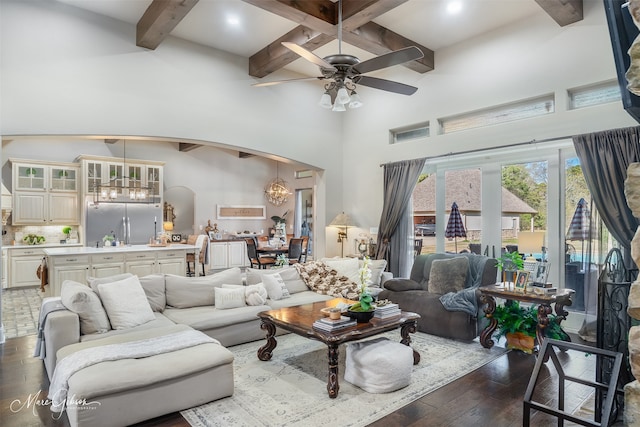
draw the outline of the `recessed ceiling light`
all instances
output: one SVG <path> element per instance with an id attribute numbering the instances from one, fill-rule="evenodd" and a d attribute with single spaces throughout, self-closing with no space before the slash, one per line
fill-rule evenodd
<path id="1" fill-rule="evenodd" d="M 457 0 L 453 0 L 449 2 L 447 6 L 447 10 L 450 14 L 454 14 L 459 13 L 462 9 L 462 2 Z"/>
<path id="2" fill-rule="evenodd" d="M 240 21 L 238 17 L 234 15 L 229 15 L 226 20 L 229 25 L 234 26 L 238 26 L 240 23 Z"/>

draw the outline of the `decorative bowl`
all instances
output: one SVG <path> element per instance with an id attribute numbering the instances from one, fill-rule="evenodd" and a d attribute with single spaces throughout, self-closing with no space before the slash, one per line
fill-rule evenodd
<path id="1" fill-rule="evenodd" d="M 374 310 L 366 311 L 363 312 L 359 311 L 354 311 L 348 310 L 347 312 L 349 317 L 356 320 L 358 324 L 359 323 L 367 323 L 373 318 L 374 314 Z"/>

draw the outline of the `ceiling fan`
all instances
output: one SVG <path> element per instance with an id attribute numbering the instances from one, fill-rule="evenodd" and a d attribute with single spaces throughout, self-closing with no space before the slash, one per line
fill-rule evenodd
<path id="1" fill-rule="evenodd" d="M 257 83 L 253 85 L 259 87 L 308 80 L 330 80 L 325 85 L 325 92 L 321 98 L 320 105 L 326 108 L 331 108 L 335 111 L 345 111 L 344 105 L 349 104 L 349 108 L 356 108 L 363 105 L 355 91 L 356 84 L 405 95 L 411 95 L 417 91 L 416 87 L 394 81 L 362 75 L 366 73 L 379 70 L 422 58 L 424 54 L 419 48 L 412 46 L 384 54 L 362 62 L 355 56 L 342 53 L 342 0 L 340 0 L 339 9 L 338 31 L 339 53 L 321 58 L 310 51 L 294 43 L 288 42 L 282 42 L 283 46 L 289 49 L 304 59 L 320 67 L 321 76 Z M 335 98 L 335 103 L 331 102 Z"/>

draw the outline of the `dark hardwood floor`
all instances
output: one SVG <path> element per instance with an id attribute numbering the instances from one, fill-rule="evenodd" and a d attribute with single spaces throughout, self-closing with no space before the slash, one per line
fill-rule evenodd
<path id="1" fill-rule="evenodd" d="M 475 426 L 510 427 L 522 424 L 522 399 L 536 360 L 535 356 L 512 351 L 479 369 L 431 393 L 374 423 L 374 427 L 403 426 Z M 39 400 L 34 402 L 28 407 L 21 407 L 15 403 L 17 399 L 24 402 L 30 399 L 45 399 L 49 383 L 41 360 L 32 357 L 36 336 L 8 339 L 0 348 L 0 426 L 7 427 L 44 426 L 69 426 L 66 416 L 54 421 L 48 406 L 38 404 Z M 594 379 L 595 356 L 587 356 L 583 353 L 570 351 L 559 355 L 565 370 L 575 376 Z M 549 404 L 557 397 L 557 377 L 552 364 L 548 363 L 537 387 L 535 400 Z M 584 406 L 590 394 L 590 388 L 573 383 L 566 389 L 566 409 L 572 412 Z M 177 412 L 142 423 L 137 426 L 185 426 L 189 425 Z M 557 425 L 555 418 L 542 413 L 533 413 L 531 426 Z M 573 336 L 574 342 L 580 342 L 579 338 Z"/>

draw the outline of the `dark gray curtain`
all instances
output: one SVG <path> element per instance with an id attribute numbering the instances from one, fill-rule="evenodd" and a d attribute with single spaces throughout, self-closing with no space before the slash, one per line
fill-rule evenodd
<path id="1" fill-rule="evenodd" d="M 607 228 L 624 249 L 625 257 L 629 258 L 631 241 L 638 226 L 638 222 L 627 205 L 624 193 L 624 182 L 626 178 L 629 164 L 640 161 L 640 126 L 630 127 L 574 136 L 573 140 L 586 182 L 594 202 L 603 222 Z"/>
<path id="2" fill-rule="evenodd" d="M 408 250 L 408 233 L 410 229 L 405 220 L 411 213 L 406 211 L 411 209 L 409 203 L 418 178 L 424 167 L 425 159 L 410 160 L 386 164 L 384 166 L 384 186 L 383 191 L 384 203 L 378 230 L 376 259 L 386 258 L 388 265 L 388 270 L 392 272 L 395 277 L 407 277 L 409 273 L 405 267 L 408 263 L 408 258 L 413 252 Z"/>

